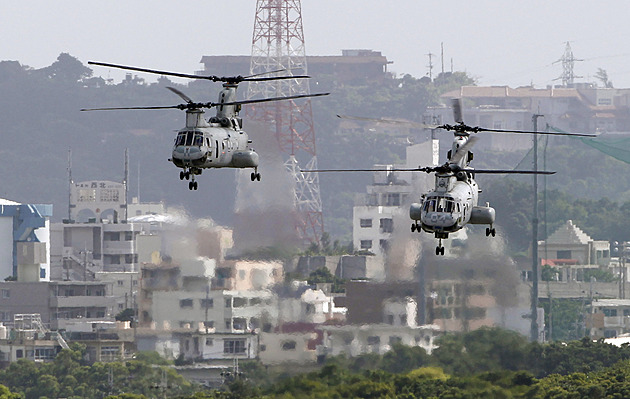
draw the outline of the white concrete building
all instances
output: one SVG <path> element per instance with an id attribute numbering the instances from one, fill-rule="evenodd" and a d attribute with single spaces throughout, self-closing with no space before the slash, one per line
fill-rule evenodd
<path id="1" fill-rule="evenodd" d="M 374 171 L 372 186 L 367 186 L 367 193 L 356 199 L 353 209 L 353 246 L 359 250 L 365 250 L 377 255 L 384 255 L 389 247 L 389 241 L 394 230 L 394 215 L 408 212 L 408 206 L 411 202 L 420 200 L 413 195 L 419 195 L 428 190 L 432 181 L 431 177 L 425 173 L 390 171 Z M 438 164 L 439 149 L 438 140 L 429 140 L 428 142 L 407 146 L 406 163 L 402 165 L 374 165 L 378 169 L 415 168 L 421 166 L 430 166 Z M 411 220 L 408 226 L 403 227 L 408 228 L 411 224 Z"/>
<path id="2" fill-rule="evenodd" d="M 336 356 L 342 354 L 353 357 L 363 354 L 372 353 L 383 355 L 391 349 L 393 345 L 398 343 L 408 346 L 420 346 L 430 354 L 432 350 L 436 348 L 435 339 L 440 335 L 440 328 L 435 325 L 428 325 L 411 327 L 405 326 L 394 326 L 386 324 L 374 324 L 370 325 L 320 326 L 323 333 L 323 343 L 317 349 L 319 356 Z"/>
<path id="3" fill-rule="evenodd" d="M 591 313 L 587 319 L 587 323 L 586 327 L 590 330 L 590 337 L 594 339 L 605 338 L 612 338 L 621 336 L 630 333 L 630 300 L 626 299 L 596 299 L 592 302 Z"/>

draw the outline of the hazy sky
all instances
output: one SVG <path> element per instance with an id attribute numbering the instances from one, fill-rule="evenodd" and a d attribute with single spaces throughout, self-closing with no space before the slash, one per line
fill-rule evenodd
<path id="1" fill-rule="evenodd" d="M 440 43 L 444 43 L 445 70 L 450 70 L 452 61 L 454 70 L 467 72 L 483 85 L 507 85 L 514 87 L 533 83 L 537 87 L 545 87 L 562 74 L 562 65 L 552 63 L 561 58 L 569 40 L 575 57 L 584 61 L 576 62 L 574 70 L 578 82 L 593 81 L 598 68 L 605 69 L 616 87 L 630 87 L 630 2 L 623 0 L 578 1 L 556 0 L 533 1 L 525 0 L 452 0 L 432 1 L 410 0 L 303 0 L 301 4 L 307 55 L 339 55 L 342 49 L 364 48 L 380 51 L 393 63 L 388 70 L 420 77 L 428 74 L 429 53 L 434 53 L 434 74 L 441 70 Z M 67 52 L 84 62 L 92 60 L 189 73 L 201 69 L 200 59 L 204 55 L 250 55 L 256 0 L 188 1 L 159 0 L 143 1 L 61 0 L 5 1 L 0 11 L 0 60 L 15 60 L 35 68 L 51 65 L 61 52 Z M 124 75 L 95 66 L 95 74 L 120 79 Z"/>

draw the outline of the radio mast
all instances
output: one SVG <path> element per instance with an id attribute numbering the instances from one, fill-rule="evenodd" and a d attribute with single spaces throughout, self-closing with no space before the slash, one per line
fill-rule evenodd
<path id="1" fill-rule="evenodd" d="M 297 215 L 295 228 L 300 238 L 304 243 L 319 242 L 323 232 L 322 204 L 317 173 L 303 173 L 300 169 L 317 169 L 315 135 L 310 98 L 266 103 L 254 106 L 248 108 L 250 118 L 273 126 L 272 130 L 282 153 L 286 156 L 284 165 L 295 182 L 294 202 Z M 307 75 L 307 67 L 300 0 L 257 0 L 252 45 L 250 75 L 280 70 L 286 70 L 279 74 Z M 310 94 L 308 79 L 296 79 L 259 82 L 249 82 L 247 98 L 279 97 L 306 94 Z"/>

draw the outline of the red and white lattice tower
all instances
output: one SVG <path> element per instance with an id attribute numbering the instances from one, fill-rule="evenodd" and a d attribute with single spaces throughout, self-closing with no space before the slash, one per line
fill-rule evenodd
<path id="1" fill-rule="evenodd" d="M 296 231 L 304 242 L 319 242 L 323 231 L 322 206 L 317 173 L 304 173 L 300 170 L 317 169 L 315 136 L 310 99 L 297 99 L 265 103 L 248 107 L 248 117 L 271 125 L 281 151 L 286 157 L 285 165 L 295 182 L 294 201 L 297 214 Z M 306 75 L 307 69 L 300 0 L 257 0 L 252 46 L 250 74 L 257 74 L 281 70 L 285 70 L 279 74 Z M 249 83 L 247 98 L 279 97 L 304 94 L 310 94 L 308 79 L 291 79 Z"/>

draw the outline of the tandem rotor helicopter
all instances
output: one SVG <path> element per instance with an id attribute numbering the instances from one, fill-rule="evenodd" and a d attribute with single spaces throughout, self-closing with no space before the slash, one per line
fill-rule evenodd
<path id="1" fill-rule="evenodd" d="M 186 126 L 178 131 L 169 161 L 182 170 L 179 176 L 181 180 L 189 180 L 189 190 L 197 190 L 198 186 L 194 176 L 201 174 L 203 169 L 212 168 L 253 168 L 250 181 L 261 181 L 261 176 L 258 171 L 259 155 L 249 146 L 252 142 L 243 128 L 242 119 L 238 116 L 243 104 L 248 104 L 328 95 L 330 93 L 321 93 L 236 101 L 237 86 L 242 81 L 263 81 L 310 78 L 306 75 L 292 76 L 260 76 L 266 74 L 282 72 L 286 70 L 273 71 L 249 76 L 220 77 L 212 75 L 194 75 L 90 61 L 87 64 L 162 75 L 193 79 L 203 79 L 215 82 L 223 82 L 223 88 L 220 92 L 218 102 L 195 102 L 178 89 L 171 87 L 166 87 L 186 102 L 185 103 L 171 106 L 121 107 L 80 109 L 83 111 L 112 110 L 146 110 L 173 109 L 186 110 Z M 204 108 L 216 108 L 216 115 L 208 120 L 204 118 Z"/>
<path id="2" fill-rule="evenodd" d="M 471 133 L 486 132 L 539 134 L 573 136 L 594 137 L 593 134 L 491 129 L 467 126 L 463 121 L 461 99 L 453 99 L 452 103 L 455 125 L 424 126 L 433 129 L 453 130 L 454 136 L 452 147 L 447 156 L 448 160 L 443 165 L 412 168 L 374 169 L 331 169 L 303 170 L 307 172 L 403 171 L 435 173 L 435 186 L 433 190 L 421 196 L 421 202 L 410 204 L 409 214 L 412 221 L 411 232 L 431 232 L 439 241 L 435 251 L 436 255 L 444 255 L 443 239 L 447 239 L 450 234 L 463 228 L 468 224 L 488 225 L 485 236 L 495 236 L 495 211 L 487 202 L 485 206 L 478 206 L 478 195 L 481 191 L 475 179 L 475 174 L 538 174 L 547 175 L 556 173 L 552 171 L 491 169 L 474 169 L 469 166 L 474 157 L 471 148 L 478 138 L 469 136 Z"/>

